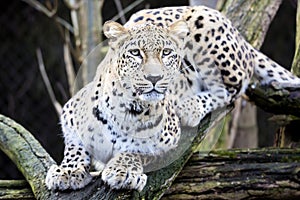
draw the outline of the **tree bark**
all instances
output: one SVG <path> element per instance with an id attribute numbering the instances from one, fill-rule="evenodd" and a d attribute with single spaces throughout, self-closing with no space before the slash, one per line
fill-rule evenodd
<path id="1" fill-rule="evenodd" d="M 33 199 L 34 197 L 34 196 L 30 187 L 26 181 L 24 180 L 0 180 L 0 199 Z"/>
<path id="2" fill-rule="evenodd" d="M 221 150 L 208 153 L 195 153 L 173 183 L 171 188 L 165 194 L 162 199 L 229 199 L 295 199 L 300 196 L 300 149 L 262 149 L 256 150 Z"/>
<path id="3" fill-rule="evenodd" d="M 275 114 L 282 114 L 293 115 L 299 117 L 300 117 L 300 88 L 277 88 L 270 86 L 266 86 L 251 84 L 253 85 L 249 85 L 248 89 L 246 90 L 246 94 L 249 98 L 249 100 L 253 102 L 264 110 Z"/>
<path id="4" fill-rule="evenodd" d="M 49 155 L 41 146 L 30 133 L 21 126 L 12 120 L 1 115 L 0 116 L 0 148 L 15 164 L 22 173 L 29 184 L 31 188 L 34 195 L 39 199 L 47 199 L 52 195 L 46 188 L 44 181 L 48 169 L 51 165 L 55 163 L 53 159 Z"/>

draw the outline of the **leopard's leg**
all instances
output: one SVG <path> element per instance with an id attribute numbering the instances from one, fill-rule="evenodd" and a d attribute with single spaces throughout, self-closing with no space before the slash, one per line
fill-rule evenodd
<path id="1" fill-rule="evenodd" d="M 180 119 L 181 125 L 194 127 L 198 125 L 203 118 L 209 113 L 219 108 L 229 104 L 232 100 L 229 95 L 225 88 L 219 88 L 221 89 L 217 92 L 207 91 L 199 93 L 196 95 L 191 96 L 177 102 L 176 101 L 177 107 L 176 112 Z"/>
<path id="2" fill-rule="evenodd" d="M 143 190 L 144 186 L 146 185 L 147 177 L 143 172 L 143 168 L 141 159 L 139 155 L 131 153 L 118 153 L 108 162 L 104 169 L 102 173 L 102 180 L 108 184 L 111 187 L 115 189 L 121 189 L 119 188 L 128 189 L 136 189 L 140 191 Z"/>
<path id="3" fill-rule="evenodd" d="M 49 170 L 46 177 L 46 184 L 48 189 L 57 190 L 55 189 L 61 190 L 72 189 L 74 190 L 82 188 L 88 184 L 92 179 L 92 177 L 89 172 L 90 164 L 90 155 L 86 150 L 80 139 L 76 134 L 69 130 L 64 129 L 65 140 L 65 144 L 64 157 L 62 162 L 59 166 L 57 165 L 52 165 Z"/>

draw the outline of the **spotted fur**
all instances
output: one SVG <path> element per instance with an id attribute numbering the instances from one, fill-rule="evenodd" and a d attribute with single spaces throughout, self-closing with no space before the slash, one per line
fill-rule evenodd
<path id="1" fill-rule="evenodd" d="M 300 80 L 248 44 L 233 26 L 230 21 L 217 11 L 204 7 L 198 7 L 172 7 L 147 10 L 143 10 L 133 15 L 124 26 L 114 22 L 107 22 L 104 26 L 104 33 L 109 39 L 110 48 L 105 58 L 100 64 L 97 72 L 93 81 L 82 89 L 71 99 L 65 104 L 61 118 L 61 122 L 66 145 L 62 163 L 51 167 L 46 178 L 46 184 L 49 189 L 80 189 L 91 181 L 89 170 L 92 163 L 97 170 L 103 170 L 102 179 L 113 188 L 122 188 L 142 190 L 146 183 L 147 178 L 142 169 L 147 164 L 142 157 L 146 155 L 158 156 L 177 147 L 181 134 L 181 126 L 196 126 L 204 116 L 218 108 L 234 102 L 245 90 L 253 76 L 263 83 L 294 84 L 300 84 Z"/>

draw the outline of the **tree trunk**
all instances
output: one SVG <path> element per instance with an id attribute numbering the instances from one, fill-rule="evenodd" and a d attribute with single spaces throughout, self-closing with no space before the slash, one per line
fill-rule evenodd
<path id="1" fill-rule="evenodd" d="M 299 77 L 300 77 L 300 0 L 298 0 L 297 3 L 297 7 L 296 26 L 296 46 L 295 53 L 292 66 L 292 72 Z"/>
<path id="2" fill-rule="evenodd" d="M 300 147 L 300 140 L 299 131 L 298 131 L 300 127 L 299 122 L 299 118 L 298 120 L 288 121 L 280 127 L 276 135 L 277 137 L 277 145 L 280 147 Z M 296 47 L 293 62 L 291 71 L 300 78 L 300 0 L 298 0 L 297 14 L 296 19 L 296 40 L 295 45 Z M 300 100 L 300 95 L 299 90 L 297 94 L 298 95 L 295 95 L 298 100 Z"/>
<path id="3" fill-rule="evenodd" d="M 231 114 L 232 118 L 229 124 L 229 138 L 227 144 L 227 148 L 257 148 L 258 146 L 258 132 L 256 112 L 257 109 L 255 105 L 254 105 L 249 102 L 246 102 L 241 96 L 235 103 L 235 108 Z"/>
<path id="4" fill-rule="evenodd" d="M 71 85 L 68 87 L 75 87 L 74 93 L 88 83 L 94 78 L 95 72 L 100 60 L 103 55 L 97 54 L 90 54 L 95 47 L 100 44 L 102 40 L 101 36 L 102 26 L 102 19 L 101 12 L 104 0 L 75 1 L 72 0 L 65 0 L 66 3 L 71 11 L 70 11 L 72 22 L 74 29 L 74 35 L 76 48 L 76 52 L 75 57 L 81 65 L 80 71 L 77 73 L 76 86 Z M 89 60 L 87 58 L 90 53 Z"/>
<path id="5" fill-rule="evenodd" d="M 270 23 L 272 20 L 281 2 L 282 1 L 274 1 L 272 2 L 263 0 L 265 1 L 257 1 L 257 4 L 250 1 L 225 1 L 223 7 L 223 13 L 231 19 L 234 25 L 253 46 L 258 49 L 260 48 L 263 42 Z M 228 148 L 253 148 L 257 147 L 258 143 L 258 138 L 257 117 L 256 112 L 257 108 L 249 102 L 247 102 L 241 98 L 236 101 L 236 105 L 231 115 L 232 117 L 229 126 Z M 235 12 L 238 10 L 239 12 Z M 249 14 L 253 12 L 253 14 Z"/>

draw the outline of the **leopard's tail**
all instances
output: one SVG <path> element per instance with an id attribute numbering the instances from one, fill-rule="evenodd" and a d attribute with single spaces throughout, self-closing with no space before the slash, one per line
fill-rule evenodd
<path id="1" fill-rule="evenodd" d="M 284 68 L 257 50 L 253 50 L 254 62 L 255 62 L 254 69 L 254 77 L 262 84 L 269 84 L 274 83 L 281 87 L 285 88 L 286 87 L 300 87 L 300 79 L 289 71 Z"/>

